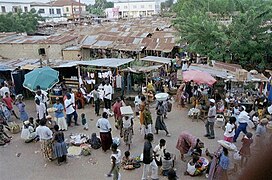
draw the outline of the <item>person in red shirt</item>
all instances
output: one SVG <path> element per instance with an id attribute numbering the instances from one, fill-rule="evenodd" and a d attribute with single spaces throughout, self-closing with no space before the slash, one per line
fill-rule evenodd
<path id="1" fill-rule="evenodd" d="M 4 104 L 5 103 L 7 107 L 9 110 L 10 111 L 11 111 L 16 118 L 19 119 L 14 110 L 13 109 L 13 102 L 14 102 L 12 98 L 10 97 L 8 91 L 7 93 L 6 91 L 5 96 L 2 100 Z"/>

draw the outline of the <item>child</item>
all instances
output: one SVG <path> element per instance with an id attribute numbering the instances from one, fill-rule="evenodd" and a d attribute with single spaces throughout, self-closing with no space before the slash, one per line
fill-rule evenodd
<path id="1" fill-rule="evenodd" d="M 229 122 L 226 124 L 225 129 L 224 136 L 224 140 L 232 143 L 233 142 L 233 138 L 235 134 L 235 132 L 236 124 L 235 126 L 236 118 L 234 117 L 230 117 Z"/>
<path id="2" fill-rule="evenodd" d="M 130 158 L 130 153 L 131 152 L 127 151 L 124 153 L 125 155 L 122 159 L 122 163 L 121 164 L 123 168 L 123 169 L 127 170 L 131 170 L 135 169 L 133 165 L 133 163 L 134 163 L 132 158 Z"/>
<path id="3" fill-rule="evenodd" d="M 155 147 L 153 150 L 155 156 L 155 160 L 157 164 L 157 166 L 162 166 L 162 160 L 165 154 L 166 148 L 166 140 L 164 139 L 160 139 L 159 144 L 156 146 Z"/>
<path id="4" fill-rule="evenodd" d="M 251 154 L 250 150 L 250 146 L 253 142 L 252 135 L 253 137 L 252 133 L 248 132 L 242 139 L 242 147 L 239 152 L 239 153 L 241 156 L 241 167 L 242 167 L 247 164 L 248 158 L 249 158 Z"/>
<path id="5" fill-rule="evenodd" d="M 1 123 L 0 125 L 0 146 L 3 146 L 10 142 L 10 141 L 12 137 L 8 136 L 4 131 L 4 127 Z"/>
<path id="6" fill-rule="evenodd" d="M 20 115 L 20 119 L 21 121 L 25 121 L 28 120 L 28 115 L 26 111 L 25 110 L 25 103 L 23 101 L 23 97 L 22 95 L 18 95 L 15 101 L 15 105 L 16 105 L 19 111 Z"/>
<path id="7" fill-rule="evenodd" d="M 84 113 L 81 114 L 82 122 L 83 127 L 84 125 L 84 130 L 88 130 L 88 126 L 86 118 Z"/>
<path id="8" fill-rule="evenodd" d="M 133 117 L 129 116 L 126 116 L 122 118 L 122 132 L 121 137 L 123 137 L 124 141 L 128 147 L 128 150 L 130 150 L 130 146 L 132 142 L 133 129 L 132 125 L 133 127 Z"/>
<path id="9" fill-rule="evenodd" d="M 89 143 L 90 143 L 92 148 L 95 149 L 99 149 L 101 146 L 101 141 L 96 135 L 96 133 L 92 133 L 92 136 Z"/>
<path id="10" fill-rule="evenodd" d="M 162 160 L 162 172 L 163 176 L 168 176 L 168 173 L 170 169 L 174 167 L 174 160 L 171 158 L 171 154 L 168 152 L 166 152 L 163 159 Z"/>

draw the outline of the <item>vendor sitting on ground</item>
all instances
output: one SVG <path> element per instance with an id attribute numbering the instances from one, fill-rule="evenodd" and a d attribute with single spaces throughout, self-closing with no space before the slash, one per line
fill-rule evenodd
<path id="1" fill-rule="evenodd" d="M 38 137 L 37 134 L 34 129 L 31 125 L 29 121 L 24 121 L 23 123 L 23 127 L 21 133 L 21 138 L 25 140 L 25 143 L 29 143 L 35 140 L 36 141 L 38 141 Z"/>
<path id="2" fill-rule="evenodd" d="M 0 146 L 3 146 L 7 144 L 8 142 L 9 144 L 12 137 L 7 135 L 4 131 L 4 127 L 1 123 L 0 125 Z"/>
<path id="3" fill-rule="evenodd" d="M 123 169 L 127 170 L 131 170 L 135 169 L 134 165 L 133 167 L 134 161 L 135 160 L 130 157 L 130 153 L 131 152 L 127 151 L 124 153 L 125 155 L 122 159 L 121 165 L 123 168 Z"/>
<path id="4" fill-rule="evenodd" d="M 164 155 L 164 158 L 162 160 L 162 168 L 161 166 L 163 176 L 168 176 L 168 173 L 170 169 L 174 168 L 174 159 L 172 158 L 170 153 L 168 152 L 167 151 Z"/>
<path id="5" fill-rule="evenodd" d="M 203 167 L 203 162 L 202 162 L 197 154 L 193 154 L 193 158 L 189 161 L 187 165 L 187 169 L 185 173 L 183 174 L 185 175 L 196 176 L 201 175 L 205 172 L 207 168 L 204 165 Z"/>

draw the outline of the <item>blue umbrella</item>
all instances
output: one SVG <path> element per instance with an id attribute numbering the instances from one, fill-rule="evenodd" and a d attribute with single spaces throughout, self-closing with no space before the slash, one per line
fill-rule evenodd
<path id="1" fill-rule="evenodd" d="M 55 84 L 59 82 L 58 75 L 59 77 L 59 72 L 49 67 L 41 67 L 43 68 L 38 68 L 26 74 L 25 75 L 25 79 L 23 85 L 23 86 L 31 91 L 36 91 L 36 88 L 38 84 L 41 88 L 41 89 L 46 91 L 51 89 Z"/>

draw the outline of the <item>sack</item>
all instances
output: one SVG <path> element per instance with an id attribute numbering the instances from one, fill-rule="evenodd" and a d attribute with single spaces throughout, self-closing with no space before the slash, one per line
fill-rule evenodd
<path id="1" fill-rule="evenodd" d="M 234 153 L 233 158 L 236 160 L 240 161 L 241 159 L 241 154 L 240 156 L 239 151 L 236 151 L 236 153 Z"/>
<path id="2" fill-rule="evenodd" d="M 171 112 L 172 108 L 172 103 L 171 102 L 167 102 L 167 111 L 170 112 Z"/>
<path id="3" fill-rule="evenodd" d="M 11 133 L 16 134 L 20 132 L 21 131 L 20 127 L 17 123 L 13 122 L 12 121 L 10 127 L 9 125 L 10 131 Z"/>
<path id="4" fill-rule="evenodd" d="M 252 129 L 256 126 L 254 124 L 250 119 L 247 123 L 249 127 L 250 128 Z"/>
<path id="5" fill-rule="evenodd" d="M 82 148 L 82 155 L 86 156 L 91 155 L 91 148 L 86 146 Z"/>

